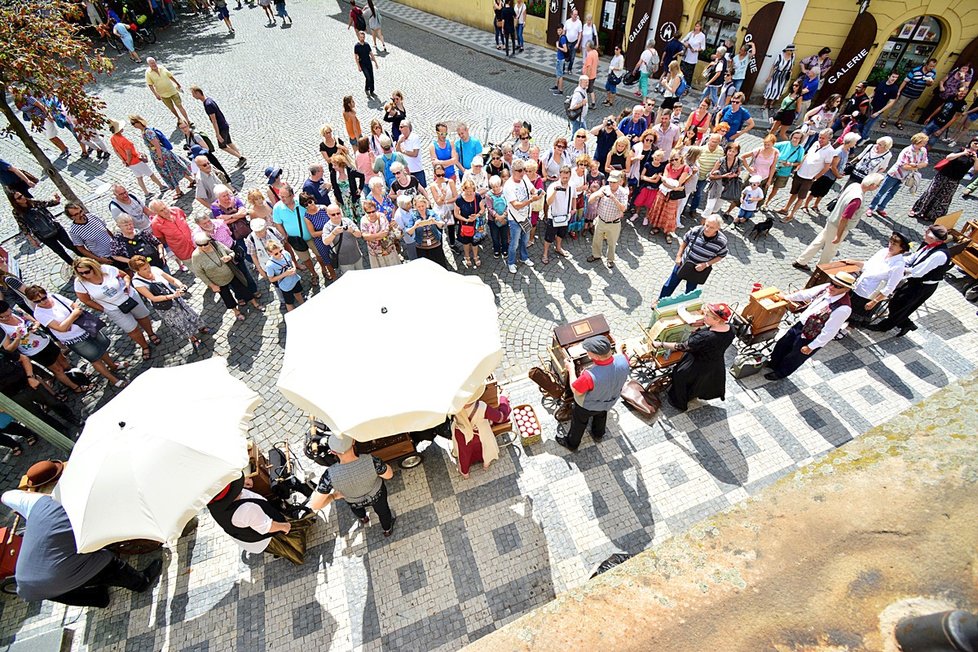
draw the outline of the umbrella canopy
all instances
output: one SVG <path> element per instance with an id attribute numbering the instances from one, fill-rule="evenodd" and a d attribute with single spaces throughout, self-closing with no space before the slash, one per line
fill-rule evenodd
<path id="1" fill-rule="evenodd" d="M 287 315 L 287 340 L 278 388 L 292 403 L 324 421 L 332 430 L 362 441 L 433 427 L 461 408 L 503 358 L 493 292 L 479 279 L 450 272 L 422 258 L 404 265 L 345 273 L 338 281 Z"/>
<path id="2" fill-rule="evenodd" d="M 115 542 L 136 539 L 147 539 L 166 543 L 176 541 L 186 524 L 227 484 L 238 477 L 248 462 L 246 431 L 260 396 L 228 373 L 225 359 L 219 357 L 177 367 L 153 368 L 139 375 L 127 388 L 88 418 L 53 496 L 62 504 L 71 522 L 79 553 L 93 552 Z"/>

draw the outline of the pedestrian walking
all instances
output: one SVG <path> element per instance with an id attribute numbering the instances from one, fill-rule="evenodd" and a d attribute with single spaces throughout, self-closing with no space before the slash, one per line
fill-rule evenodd
<path id="1" fill-rule="evenodd" d="M 63 260 L 70 265 L 74 258 L 69 253 L 78 254 L 77 250 L 66 230 L 47 209 L 58 204 L 61 200 L 60 196 L 56 193 L 48 200 L 31 199 L 18 191 L 8 194 L 13 211 L 13 215 L 21 233 L 25 235 L 32 246 L 39 248 L 42 243 L 48 247 Z"/>
<path id="2" fill-rule="evenodd" d="M 925 89 L 935 83 L 937 60 L 932 58 L 924 64 L 913 68 L 908 71 L 900 85 L 897 98 L 890 110 L 891 114 L 895 110 L 895 127 L 899 130 L 904 130 L 903 120 L 910 117 L 918 101 Z"/>
<path id="3" fill-rule="evenodd" d="M 603 334 L 585 339 L 582 345 L 593 365 L 577 375 L 573 360 L 567 360 L 566 367 L 569 383 L 573 393 L 574 402 L 571 425 L 567 435 L 555 437 L 558 444 L 572 451 L 576 451 L 580 444 L 585 430 L 590 422 L 590 431 L 593 439 L 599 442 L 606 433 L 607 413 L 618 400 L 622 388 L 629 377 L 630 369 L 627 357 L 622 354 L 615 354 L 610 341 Z"/>
<path id="4" fill-rule="evenodd" d="M 959 151 L 949 154 L 940 162 L 935 165 L 936 172 L 928 188 L 917 200 L 907 215 L 928 222 L 933 222 L 947 213 L 951 201 L 962 179 L 970 172 L 974 174 L 978 173 L 978 138 L 974 138 Z"/>
<path id="5" fill-rule="evenodd" d="M 132 142 L 123 135 L 123 126 L 121 122 L 114 120 L 109 120 L 109 128 L 111 133 L 110 144 L 123 163 L 135 177 L 138 184 L 143 192 L 144 196 L 150 196 L 144 178 L 149 177 L 159 188 L 161 192 L 165 189 L 160 179 L 147 164 L 148 157 L 138 152 Z"/>
<path id="6" fill-rule="evenodd" d="M 819 264 L 824 264 L 831 261 L 844 239 L 855 229 L 863 215 L 869 216 L 873 213 L 867 208 L 870 194 L 876 191 L 883 181 L 883 174 L 873 173 L 866 176 L 859 185 L 850 185 L 840 195 L 835 207 L 826 219 L 826 224 L 820 233 L 794 262 L 792 267 L 807 272 L 812 272 L 808 264 L 819 254 Z"/>
<path id="7" fill-rule="evenodd" d="M 358 30 L 357 35 L 358 42 L 354 47 L 354 56 L 358 71 L 364 76 L 365 82 L 365 92 L 367 96 L 376 98 L 374 76 L 374 68 L 380 69 L 370 45 L 366 44 L 364 32 Z"/>
<path id="8" fill-rule="evenodd" d="M 515 56 L 517 50 L 516 29 L 516 13 L 513 4 L 513 0 L 504 0 L 504 4 L 500 11 L 500 16 L 503 22 L 503 33 L 504 49 L 507 57 Z"/>
<path id="9" fill-rule="evenodd" d="M 382 25 L 380 13 L 377 10 L 373 0 L 366 0 L 370 13 L 367 17 L 367 26 L 370 31 L 372 36 L 374 49 L 377 49 L 377 40 L 379 39 L 384 52 L 387 52 L 386 44 L 382 32 Z"/>
<path id="10" fill-rule="evenodd" d="M 669 276 L 660 290 L 659 299 L 671 296 L 681 281 L 686 280 L 685 293 L 691 292 L 707 280 L 714 266 L 723 260 L 728 254 L 728 242 L 726 234 L 722 233 L 723 221 L 719 215 L 713 214 L 706 217 L 703 224 L 690 229 L 683 238 L 675 259 L 675 264 Z"/>
<path id="11" fill-rule="evenodd" d="M 368 525 L 370 520 L 366 508 L 371 507 L 379 518 L 385 537 L 391 537 L 397 518 L 389 507 L 387 486 L 384 481 L 393 478 L 394 469 L 375 456 L 357 456 L 353 440 L 339 434 L 331 434 L 327 441 L 330 452 L 337 456 L 338 461 L 326 469 L 307 504 L 313 510 L 320 510 L 336 500 L 344 499 L 363 527 Z"/>
<path id="12" fill-rule="evenodd" d="M 174 192 L 177 199 L 184 194 L 179 185 L 181 180 L 188 179 L 190 188 L 196 183 L 189 170 L 189 165 L 184 159 L 177 157 L 170 142 L 160 130 L 149 126 L 144 118 L 136 113 L 128 116 L 131 126 L 140 131 L 142 135 L 144 143 L 149 151 L 149 156 L 161 177 Z"/>
<path id="13" fill-rule="evenodd" d="M 147 68 L 144 75 L 146 83 L 156 98 L 163 103 L 179 122 L 181 115 L 187 122 L 192 124 L 180 97 L 182 87 L 175 77 L 166 67 L 159 65 L 156 59 L 152 57 L 146 58 Z"/>
<path id="14" fill-rule="evenodd" d="M 223 112 L 213 98 L 206 96 L 203 90 L 198 86 L 191 86 L 191 96 L 202 102 L 205 112 L 208 116 L 217 138 L 217 143 L 219 148 L 238 159 L 237 166 L 242 168 L 246 163 L 246 159 L 238 147 L 231 139 L 229 125 Z"/>

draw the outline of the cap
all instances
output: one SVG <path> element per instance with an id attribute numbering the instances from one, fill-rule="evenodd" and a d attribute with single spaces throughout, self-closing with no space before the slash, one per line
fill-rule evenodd
<path id="1" fill-rule="evenodd" d="M 838 273 L 829 275 L 831 282 L 835 285 L 851 289 L 855 284 L 857 280 L 855 276 L 848 272 L 838 272 Z"/>
<path id="2" fill-rule="evenodd" d="M 609 355 L 612 351 L 612 347 L 608 338 L 602 335 L 589 337 L 582 343 L 582 347 L 589 353 L 602 356 Z"/>
<path id="3" fill-rule="evenodd" d="M 266 220 L 259 218 L 254 218 L 249 222 L 250 228 L 254 231 L 260 231 L 265 229 L 267 225 Z"/>
<path id="4" fill-rule="evenodd" d="M 619 172 L 612 172 L 608 177 L 608 181 L 609 183 L 614 182 L 620 182 L 621 180 L 621 176 L 617 173 Z"/>
<path id="5" fill-rule="evenodd" d="M 471 165 L 474 167 L 475 166 L 483 166 L 484 162 L 482 156 L 480 155 L 476 155 L 478 156 L 473 157 Z"/>
<path id="6" fill-rule="evenodd" d="M 201 231 L 199 231 L 194 234 L 194 241 L 198 246 L 205 245 L 211 242 L 211 238 L 208 234 Z"/>
<path id="7" fill-rule="evenodd" d="M 335 453 L 344 453 L 351 449 L 354 443 L 352 439 L 341 434 L 331 433 L 328 437 L 328 441 L 327 441 L 329 450 Z"/>
<path id="8" fill-rule="evenodd" d="M 752 175 L 749 179 L 749 183 L 753 184 L 757 183 L 758 184 L 762 182 L 763 178 L 759 175 Z"/>

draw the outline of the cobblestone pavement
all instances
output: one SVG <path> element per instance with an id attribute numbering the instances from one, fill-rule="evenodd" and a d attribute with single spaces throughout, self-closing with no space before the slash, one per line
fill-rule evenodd
<path id="1" fill-rule="evenodd" d="M 0 599 L 0 646 L 64 625 L 75 631 L 73 649 L 149 650 L 380 649 L 456 649 L 585 580 L 593 566 L 614 550 L 637 552 L 754 493 L 758 488 L 877 424 L 978 366 L 974 308 L 961 297 L 960 283 L 943 285 L 918 319 L 921 329 L 905 338 L 853 336 L 831 345 L 789 381 L 770 384 L 757 377 L 729 384 L 726 402 L 698 403 L 684 416 L 667 409 L 651 423 L 620 407 L 612 415 L 610 436 L 571 455 L 553 443 L 557 426 L 523 375 L 549 341 L 555 323 L 604 312 L 619 338 L 635 335 L 676 251 L 638 229 L 625 226 L 616 270 L 585 264 L 589 242 L 570 242 L 572 257 L 541 266 L 539 245 L 530 251 L 538 266 L 512 275 L 486 252 L 477 274 L 496 292 L 506 357 L 499 370 L 515 403 L 534 403 L 545 425 L 544 443 L 506 448 L 498 464 L 463 481 L 440 445 L 427 450 L 422 467 L 397 473 L 390 484 L 392 505 L 401 517 L 394 538 L 385 541 L 376 526 L 358 530 L 345 506 L 331 507 L 313 533 L 308 563 L 298 569 L 281 560 L 244 558 L 208 517 L 171 552 L 161 585 L 141 596 L 118 593 L 111 609 L 97 611 Z M 169 29 L 151 50 L 186 85 L 199 84 L 220 102 L 251 165 L 231 175 L 238 187 L 259 185 L 265 164 L 281 165 L 292 182 L 302 181 L 306 164 L 317 160 L 318 125 L 329 120 L 341 130 L 340 97 L 353 90 L 365 123 L 380 107 L 364 99 L 350 52 L 353 40 L 336 2 L 289 4 L 296 23 L 291 29 L 266 28 L 259 8 L 232 11 L 238 36 L 228 38 L 219 24 L 191 18 L 185 36 Z M 378 91 L 404 90 L 409 116 L 425 135 L 438 119 L 467 120 L 481 139 L 499 140 L 517 117 L 532 122 L 537 139 L 545 143 L 566 128 L 547 78 L 449 43 L 388 18 L 383 24 L 391 52 L 379 60 Z M 193 299 L 209 324 L 220 327 L 203 354 L 226 356 L 233 372 L 263 395 L 251 433 L 264 447 L 282 439 L 300 443 L 305 418 L 274 389 L 285 337 L 284 320 L 274 306 L 235 323 L 198 283 Z M 788 264 L 818 231 L 811 218 L 803 217 L 756 244 L 731 232 L 731 254 L 709 281 L 706 298 L 739 302 L 755 280 L 790 288 L 806 280 Z M 140 69 L 118 59 L 119 70 L 98 85 L 115 117 L 138 111 L 170 134 L 173 119 L 142 85 Z M 91 202 L 96 212 L 107 216 L 104 183 L 130 179 L 118 163 L 98 164 L 72 158 L 66 167 L 81 195 L 102 194 Z M 881 246 L 890 227 L 917 235 L 918 224 L 900 216 L 894 225 L 866 219 L 841 250 L 846 257 L 865 258 Z M 17 238 L 4 243 L 20 257 L 26 278 L 59 288 L 64 282 L 57 259 Z M 3 466 L 3 487 L 11 487 L 31 462 L 59 454 L 41 443 Z M 197 357 L 164 331 L 151 365 L 177 364 Z M 130 341 L 115 332 L 113 352 L 143 370 Z M 0 157 L 35 170 L 13 141 L 2 140 Z M 100 387 L 78 406 L 89 414 L 115 394 Z M 904 215 L 910 198 L 901 193 L 890 206 L 891 214 Z M 206 123 L 200 105 L 187 101 L 195 122 Z"/>

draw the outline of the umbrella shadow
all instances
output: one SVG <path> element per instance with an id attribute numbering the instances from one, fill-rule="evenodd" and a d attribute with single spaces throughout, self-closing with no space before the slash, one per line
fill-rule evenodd
<path id="1" fill-rule="evenodd" d="M 244 321 L 235 319 L 227 334 L 228 345 L 230 352 L 229 363 L 242 371 L 250 371 L 256 358 L 261 352 L 262 339 L 261 335 L 267 316 L 262 312 L 256 311 L 251 307 L 242 308 L 250 313 Z M 257 338 L 254 333 L 258 333 Z"/>

